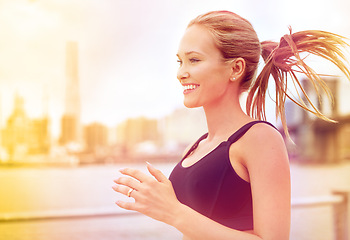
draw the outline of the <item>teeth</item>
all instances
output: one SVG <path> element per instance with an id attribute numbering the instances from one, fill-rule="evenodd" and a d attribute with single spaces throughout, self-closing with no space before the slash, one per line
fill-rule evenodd
<path id="1" fill-rule="evenodd" d="M 198 85 L 194 85 L 190 84 L 191 85 L 185 85 L 184 88 L 186 90 L 190 90 L 194 89 L 198 87 Z"/>

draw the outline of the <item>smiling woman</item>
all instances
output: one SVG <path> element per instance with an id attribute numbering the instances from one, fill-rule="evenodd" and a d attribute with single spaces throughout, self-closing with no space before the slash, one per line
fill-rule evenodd
<path id="1" fill-rule="evenodd" d="M 295 73 L 302 72 L 317 86 L 327 89 L 320 77 L 300 57 L 300 53 L 308 53 L 323 57 L 333 63 L 350 79 L 350 71 L 344 63 L 345 59 L 341 48 L 348 46 L 340 35 L 322 31 L 309 31 L 290 33 L 283 36 L 279 42 L 260 42 L 251 24 L 245 19 L 234 13 L 226 11 L 213 11 L 199 16 L 190 22 L 182 39 L 177 54 L 180 64 L 177 77 L 184 88 L 184 105 L 190 108 L 203 107 L 206 116 L 208 131 L 186 150 L 182 159 L 175 167 L 168 179 L 158 170 L 151 165 L 147 166 L 151 176 L 129 167 L 120 171 L 125 175 L 115 181 L 114 190 L 135 199 L 135 202 L 118 201 L 116 205 L 129 210 L 134 210 L 175 227 L 184 234 L 184 239 L 258 239 L 281 240 L 289 239 L 290 223 L 290 173 L 287 153 L 282 136 L 273 125 L 265 121 L 265 98 L 268 82 L 272 74 L 276 87 L 276 113 L 281 118 L 286 134 L 288 132 L 284 116 L 284 104 L 287 97 L 287 74 L 300 91 L 305 93 Z M 325 120 L 330 121 L 312 105 L 311 101 L 305 96 L 311 106 L 310 110 L 303 101 L 293 100 L 306 110 Z M 239 100 L 241 94 L 248 90 L 247 112 L 242 110 Z M 255 78 L 260 57 L 264 59 L 265 65 L 260 74 Z"/>
<path id="2" fill-rule="evenodd" d="M 216 104 L 216 100 L 225 101 L 222 97 L 224 93 L 227 97 L 235 95 L 226 93 L 227 90 L 235 90 L 227 87 L 228 82 L 226 81 L 230 76 L 232 70 L 230 64 L 223 64 L 222 54 L 218 50 L 210 33 L 207 29 L 201 26 L 194 26 L 187 29 L 186 33 L 181 41 L 179 50 L 177 55 L 179 59 L 180 67 L 178 71 L 178 78 L 180 82 L 184 87 L 189 86 L 196 86 L 196 88 L 192 88 L 191 91 L 185 91 L 185 96 L 184 103 L 186 107 L 197 107 L 204 106 L 207 104 Z"/>

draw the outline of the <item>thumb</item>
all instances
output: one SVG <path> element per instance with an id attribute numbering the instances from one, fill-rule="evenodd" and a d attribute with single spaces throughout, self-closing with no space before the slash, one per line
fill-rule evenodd
<path id="1" fill-rule="evenodd" d="M 154 167 L 149 162 L 145 162 L 147 163 L 147 168 L 151 175 L 155 177 L 157 181 L 161 182 L 165 182 L 168 181 L 168 178 L 159 170 Z"/>

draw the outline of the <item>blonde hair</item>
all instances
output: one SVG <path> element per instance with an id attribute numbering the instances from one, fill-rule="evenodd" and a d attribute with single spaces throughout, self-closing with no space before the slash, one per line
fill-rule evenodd
<path id="1" fill-rule="evenodd" d="M 306 64 L 300 54 L 304 52 L 325 58 L 334 64 L 350 79 L 350 72 L 345 63 L 346 59 L 341 49 L 349 46 L 342 36 L 328 32 L 312 30 L 293 33 L 290 27 L 290 33 L 283 36 L 279 43 L 270 41 L 260 42 L 257 35 L 250 22 L 236 14 L 228 11 L 214 11 L 199 16 L 191 21 L 187 27 L 197 24 L 206 27 L 212 35 L 215 42 L 225 61 L 229 61 L 239 57 L 243 58 L 246 63 L 246 67 L 245 74 L 240 86 L 242 91 L 249 91 L 246 106 L 246 113 L 255 119 L 266 120 L 265 107 L 265 101 L 270 75 L 274 78 L 276 87 L 276 117 L 280 118 L 283 126 L 284 132 L 288 135 L 287 125 L 285 115 L 285 102 L 287 97 L 299 106 L 320 118 L 327 121 L 333 121 L 320 112 L 314 105 L 309 98 L 297 77 L 296 73 L 304 73 L 312 83 L 317 93 L 321 90 L 325 91 L 328 96 L 331 97 L 330 91 L 324 82 L 316 72 Z M 290 76 L 293 84 L 304 96 L 307 102 L 305 102 L 298 92 L 298 99 L 296 99 L 287 92 L 287 77 Z M 265 66 L 255 80 L 255 75 L 257 71 L 260 55 L 265 60 Z"/>

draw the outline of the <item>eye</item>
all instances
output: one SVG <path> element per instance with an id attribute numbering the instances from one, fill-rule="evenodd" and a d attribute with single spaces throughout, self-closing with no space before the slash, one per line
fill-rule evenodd
<path id="1" fill-rule="evenodd" d="M 196 63 L 200 61 L 199 59 L 195 58 L 190 58 L 190 62 L 192 63 Z"/>

